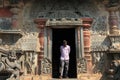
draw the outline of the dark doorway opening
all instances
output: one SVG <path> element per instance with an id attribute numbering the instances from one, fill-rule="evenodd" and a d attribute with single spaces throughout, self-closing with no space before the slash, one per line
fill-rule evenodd
<path id="1" fill-rule="evenodd" d="M 64 39 L 68 41 L 68 45 L 69 44 L 71 48 L 70 59 L 69 66 L 69 70 L 68 75 L 69 73 L 69 78 L 77 78 L 77 74 L 76 69 L 77 71 L 76 66 L 76 54 L 75 39 L 75 28 L 63 28 L 65 29 L 61 28 L 57 29 L 56 28 L 54 29 L 53 27 L 52 31 L 53 33 L 52 34 L 53 38 L 52 43 L 53 41 L 52 46 L 52 77 L 55 78 L 59 78 L 60 72 L 59 74 L 60 62 L 60 44 L 61 46 Z"/>

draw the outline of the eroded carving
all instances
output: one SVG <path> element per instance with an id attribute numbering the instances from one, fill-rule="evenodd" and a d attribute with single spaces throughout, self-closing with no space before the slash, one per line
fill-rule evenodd
<path id="1" fill-rule="evenodd" d="M 77 62 L 77 73 L 80 74 L 78 73 L 83 73 L 87 72 L 87 62 L 85 58 L 80 58 L 82 59 L 78 59 Z"/>
<path id="2" fill-rule="evenodd" d="M 14 80 L 19 80 L 20 73 L 20 69 L 21 69 L 20 63 L 17 58 L 18 58 L 15 51 L 7 52 L 6 54 L 6 51 L 2 50 L 1 49 L 0 58 L 1 56 L 0 63 L 0 72 L 5 71 L 7 71 L 11 73 L 10 79 L 9 77 L 7 80 L 16 79 Z M 4 52 L 3 53 L 3 51 L 4 51 Z"/>
<path id="3" fill-rule="evenodd" d="M 8 29 L 6 30 L 11 29 L 12 22 L 11 18 L 0 18 L 0 29 Z"/>
<path id="4" fill-rule="evenodd" d="M 105 68 L 101 67 L 105 65 L 105 52 L 103 51 L 104 52 L 100 51 L 97 51 L 92 53 L 93 61 L 93 72 L 96 73 L 101 73 L 105 70 L 103 69 Z"/>
<path id="5" fill-rule="evenodd" d="M 120 78 L 119 76 L 120 72 L 120 61 L 119 63 L 120 58 L 119 60 L 115 60 L 111 61 L 110 66 L 107 70 L 106 72 L 107 74 L 107 80 L 111 80 L 109 79 L 115 80 L 119 80 Z"/>
<path id="6" fill-rule="evenodd" d="M 44 59 L 41 61 L 41 73 L 44 74 L 51 74 L 52 70 L 52 64 L 50 60 L 46 58 L 42 58 Z"/>
<path id="7" fill-rule="evenodd" d="M 109 37 L 111 44 L 109 50 L 112 51 L 119 51 L 120 49 L 120 36 L 118 35 L 109 35 Z"/>

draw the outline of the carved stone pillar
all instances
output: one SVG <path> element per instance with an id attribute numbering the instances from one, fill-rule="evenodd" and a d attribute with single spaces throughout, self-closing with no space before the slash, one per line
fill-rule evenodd
<path id="1" fill-rule="evenodd" d="M 16 6 L 15 6 L 11 8 L 11 12 L 13 13 L 12 20 L 12 27 L 13 29 L 17 29 L 18 23 L 18 16 L 20 9 Z"/>
<path id="2" fill-rule="evenodd" d="M 108 17 L 109 21 L 108 19 L 109 23 L 109 28 L 110 26 L 109 32 L 110 34 L 117 35 L 119 34 L 118 27 L 118 17 L 116 12 L 118 11 L 118 6 L 114 6 L 116 7 L 108 7 L 107 9 L 109 13 L 109 19 Z"/>
<path id="3" fill-rule="evenodd" d="M 92 67 L 92 57 L 90 53 L 90 45 L 91 47 L 90 39 L 91 35 L 90 37 L 90 28 L 93 20 L 90 18 L 84 18 L 82 19 L 83 21 L 83 26 L 82 24 L 83 28 L 83 33 L 84 39 L 83 37 L 84 41 L 84 56 L 87 61 L 87 72 L 90 73 L 91 73 L 92 69 L 91 71 Z"/>
<path id="4" fill-rule="evenodd" d="M 42 58 L 43 60 L 44 50 L 44 28 L 46 23 L 46 19 L 36 19 L 33 21 L 37 24 L 37 28 L 39 28 L 39 32 L 40 30 L 38 37 L 39 37 L 40 51 L 38 55 L 38 61 L 39 71 L 40 69 L 41 64 L 40 66 L 41 63 Z"/>
<path id="5" fill-rule="evenodd" d="M 13 29 L 17 29 L 18 27 L 18 20 L 19 14 L 21 9 L 23 8 L 24 4 L 23 0 L 19 0 L 18 2 L 17 0 L 9 3 L 11 3 L 11 12 L 13 13 L 12 20 L 12 25 Z"/>

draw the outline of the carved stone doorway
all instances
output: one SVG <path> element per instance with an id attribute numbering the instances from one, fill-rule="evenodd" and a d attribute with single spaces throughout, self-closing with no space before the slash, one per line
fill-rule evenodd
<path id="1" fill-rule="evenodd" d="M 60 60 L 60 45 L 62 45 L 62 42 L 64 39 L 68 41 L 68 43 L 71 47 L 70 59 L 69 66 L 69 70 L 68 74 L 70 78 L 77 78 L 77 73 L 76 69 L 77 71 L 76 67 L 77 69 L 76 64 L 76 53 L 75 38 L 75 28 L 61 28 L 57 29 L 53 28 L 52 31 L 52 39 L 53 37 L 52 42 L 52 77 L 54 78 L 58 78 L 60 73 L 59 74 Z"/>
<path id="2" fill-rule="evenodd" d="M 90 29 L 93 19 L 91 18 L 72 19 L 67 19 L 64 18 L 60 19 L 35 19 L 35 24 L 36 22 L 37 26 L 40 30 L 39 42 L 40 44 L 40 53 L 38 59 L 38 61 L 40 64 L 41 75 L 43 75 L 45 74 L 50 76 L 50 78 L 57 78 L 59 75 L 59 66 L 60 60 L 59 62 L 60 57 L 59 46 L 61 45 L 61 41 L 65 38 L 67 41 L 68 39 L 68 44 L 72 46 L 70 47 L 74 50 L 72 51 L 71 52 L 71 57 L 73 61 L 70 61 L 70 66 L 71 70 L 69 70 L 69 77 L 74 78 L 80 79 L 82 73 L 91 73 L 92 65 L 92 61 L 90 51 Z M 57 62 L 54 62 L 55 61 Z"/>

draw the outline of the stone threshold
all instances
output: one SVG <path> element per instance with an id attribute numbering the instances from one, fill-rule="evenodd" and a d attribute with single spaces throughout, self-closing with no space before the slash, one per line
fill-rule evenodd
<path id="1" fill-rule="evenodd" d="M 54 78 L 50 80 L 79 80 L 76 78 L 64 78 L 62 79 Z"/>

